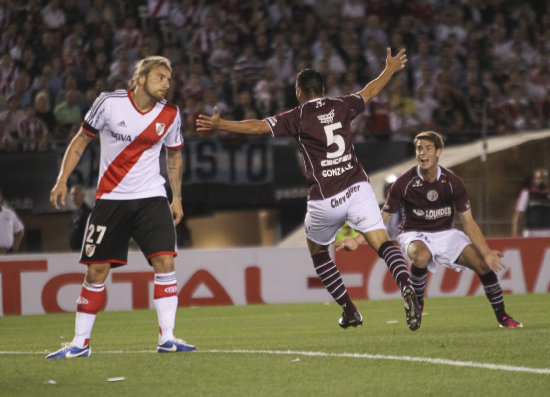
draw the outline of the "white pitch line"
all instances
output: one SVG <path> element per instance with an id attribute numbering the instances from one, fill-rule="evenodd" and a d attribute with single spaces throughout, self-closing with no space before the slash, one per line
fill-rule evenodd
<path id="1" fill-rule="evenodd" d="M 287 355 L 292 355 L 316 357 L 355 358 L 416 362 L 463 367 L 480 368 L 485 369 L 516 372 L 523 372 L 541 374 L 550 374 L 550 368 L 535 368 L 520 366 L 505 365 L 467 361 L 462 361 L 438 358 L 388 355 L 361 353 L 336 353 L 305 351 L 279 350 L 222 350 L 212 349 L 210 350 L 197 350 L 197 353 L 247 354 Z M 94 351 L 93 354 L 130 354 L 157 353 L 153 350 L 144 350 L 140 351 Z M 9 351 L 0 351 L 0 355 L 45 355 L 49 352 L 31 352 Z"/>
<path id="2" fill-rule="evenodd" d="M 550 374 L 550 368 L 534 368 L 519 366 L 501 365 L 497 364 L 483 363 L 468 361 L 461 361 L 437 358 L 401 356 L 361 353 L 334 353 L 318 352 L 296 351 L 248 350 L 209 350 L 206 352 L 219 353 L 269 354 L 284 355 L 294 355 L 326 357 L 337 357 L 360 358 L 373 359 L 388 360 L 405 361 L 422 362 L 441 365 L 445 365 L 467 367 L 479 368 L 517 372 L 523 372 L 545 374 Z"/>

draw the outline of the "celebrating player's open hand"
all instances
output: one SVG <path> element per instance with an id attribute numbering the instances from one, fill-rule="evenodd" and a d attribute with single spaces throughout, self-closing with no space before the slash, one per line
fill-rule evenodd
<path id="1" fill-rule="evenodd" d="M 214 107 L 214 116 L 209 116 L 202 114 L 199 115 L 196 121 L 197 131 L 204 131 L 215 130 L 219 128 L 220 122 L 220 115 L 217 107 Z"/>
<path id="2" fill-rule="evenodd" d="M 401 49 L 395 57 L 391 57 L 391 50 L 388 46 L 387 50 L 386 67 L 393 72 L 397 72 L 401 70 L 405 67 L 408 60 L 405 51 L 405 49 Z"/>

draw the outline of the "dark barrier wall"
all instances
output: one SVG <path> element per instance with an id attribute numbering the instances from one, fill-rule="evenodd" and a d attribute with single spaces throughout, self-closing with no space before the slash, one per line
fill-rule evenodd
<path id="1" fill-rule="evenodd" d="M 302 161 L 294 141 L 275 140 L 269 137 L 252 140 L 187 139 L 183 150 L 184 165 L 183 186 L 183 198 L 189 215 L 219 209 L 283 206 L 297 200 L 305 200 L 307 189 L 302 168 Z M 64 150 L 60 148 L 56 152 L 0 154 L 0 185 L 9 204 L 18 211 L 35 214 L 55 212 L 49 201 L 49 192 L 55 181 Z M 391 165 L 410 156 L 410 144 L 398 142 L 373 142 L 356 144 L 357 155 L 369 172 Z M 96 186 L 99 163 L 99 145 L 95 143 L 88 147 L 79 164 L 69 181 L 69 186 L 78 183 L 92 189 Z M 162 171 L 166 176 L 164 155 L 160 158 Z"/>
<path id="2" fill-rule="evenodd" d="M 36 213 L 45 213 L 50 212 L 54 209 L 49 202 L 49 192 L 57 176 L 59 155 L 54 152 L 45 152 L 41 153 L 0 153 L 0 186 L 2 189 L 5 201 L 13 208 L 19 212 Z"/>

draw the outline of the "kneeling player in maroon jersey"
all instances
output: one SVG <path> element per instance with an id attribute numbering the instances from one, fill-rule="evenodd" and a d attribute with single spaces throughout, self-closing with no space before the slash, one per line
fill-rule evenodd
<path id="1" fill-rule="evenodd" d="M 489 247 L 479 227 L 472 216 L 469 200 L 463 180 L 454 173 L 438 164 L 444 145 L 442 137 L 437 132 L 428 131 L 417 134 L 414 140 L 416 153 L 417 165 L 404 172 L 391 186 L 382 211 L 382 217 L 386 223 L 401 207 L 404 214 L 398 239 L 403 251 L 412 261 L 411 270 L 412 280 L 421 311 L 424 305 L 423 299 L 428 271 L 435 272 L 440 264 L 459 272 L 465 267 L 475 271 L 483 285 L 487 297 L 492 306 L 500 327 L 513 328 L 523 326 L 506 313 L 501 288 L 495 272 L 503 268 L 502 253 Z M 352 239 L 341 240 L 339 249 L 353 250 L 366 241 L 360 235 Z M 464 232 L 455 228 L 452 222 L 456 211 L 463 226 Z"/>

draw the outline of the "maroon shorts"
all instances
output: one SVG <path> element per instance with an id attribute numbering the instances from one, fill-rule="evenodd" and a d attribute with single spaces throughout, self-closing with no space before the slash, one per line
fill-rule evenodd
<path id="1" fill-rule="evenodd" d="M 164 254 L 177 255 L 176 234 L 172 215 L 167 199 L 162 196 L 142 199 L 126 200 L 97 200 L 88 220 L 81 252 L 80 263 L 86 264 L 97 263 L 111 263 L 112 268 L 126 264 L 130 239 L 133 238 L 149 262 L 151 257 Z"/>

